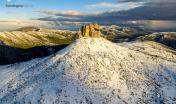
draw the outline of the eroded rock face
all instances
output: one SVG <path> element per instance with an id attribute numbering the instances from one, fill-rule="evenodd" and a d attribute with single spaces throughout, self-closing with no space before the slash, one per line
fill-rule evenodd
<path id="1" fill-rule="evenodd" d="M 88 24 L 84 26 L 82 26 L 81 33 L 81 37 L 100 37 L 101 33 L 100 30 L 100 26 L 97 24 Z"/>

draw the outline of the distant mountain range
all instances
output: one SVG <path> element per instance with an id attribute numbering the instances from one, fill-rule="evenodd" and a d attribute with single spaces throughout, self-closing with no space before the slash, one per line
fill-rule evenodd
<path id="1" fill-rule="evenodd" d="M 142 28 L 134 28 L 126 27 L 110 26 L 106 26 L 102 27 L 102 32 L 104 35 L 104 37 L 111 41 L 116 42 L 123 42 L 140 41 L 154 41 L 165 45 L 172 48 L 176 49 L 176 32 L 157 32 L 146 30 Z"/>
<path id="2" fill-rule="evenodd" d="M 158 32 L 160 33 L 157 32 L 155 33 L 154 33 L 147 35 L 138 37 L 139 40 L 146 41 L 153 41 L 161 43 L 165 45 L 173 48 L 176 49 L 176 32 Z"/>

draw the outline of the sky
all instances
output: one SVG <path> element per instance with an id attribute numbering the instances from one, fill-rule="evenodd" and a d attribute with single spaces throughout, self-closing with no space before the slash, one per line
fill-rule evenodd
<path id="1" fill-rule="evenodd" d="M 116 3 L 116 0 L 106 0 L 102 2 L 102 0 L 67 0 L 0 0 L 0 6 L 1 14 L 3 14 L 4 15 L 0 15 L 0 19 L 28 19 L 40 17 L 42 14 L 35 12 L 38 11 L 49 11 L 47 10 L 54 11 L 74 11 L 86 13 L 93 13 L 99 11 L 97 12 L 103 11 L 101 12 L 108 10 L 108 8 L 103 9 L 103 8 L 96 9 L 96 11 L 93 10 L 88 7 L 90 4 L 90 6 L 95 4 L 102 3 Z M 12 7 L 6 7 L 6 4 L 26 5 L 31 5 L 28 7 L 18 8 Z"/>
<path id="2" fill-rule="evenodd" d="M 141 27 L 158 30 L 176 30 L 176 0 L 0 0 L 0 31 L 13 29 L 22 27 L 31 26 L 45 28 L 69 29 L 79 27 L 84 24 L 91 23 L 98 23 L 102 25 L 113 25 L 132 26 Z"/>

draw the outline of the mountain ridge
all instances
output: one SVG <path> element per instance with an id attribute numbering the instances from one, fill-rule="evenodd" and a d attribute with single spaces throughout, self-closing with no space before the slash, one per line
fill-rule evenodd
<path id="1" fill-rule="evenodd" d="M 171 61 L 166 60 L 159 57 L 154 57 L 150 55 L 145 54 L 139 51 L 131 50 L 128 46 L 128 44 L 122 46 L 118 44 L 113 43 L 102 38 L 81 38 L 64 49 L 53 55 L 47 56 L 49 57 L 35 59 L 30 61 L 11 65 L 4 66 L 0 66 L 1 71 L 0 75 L 0 79 L 4 79 L 0 83 L 0 101 L 2 104 L 15 103 L 51 103 L 55 104 L 62 103 L 70 103 L 74 104 L 81 103 L 97 103 L 95 104 L 104 103 L 108 103 L 115 104 L 119 103 L 124 104 L 129 103 L 133 104 L 140 103 L 176 103 L 175 97 L 176 91 L 175 93 L 176 82 L 175 78 L 176 74 L 176 63 Z M 152 51 L 158 55 L 162 52 L 162 55 L 169 59 L 176 60 L 176 55 L 173 54 L 164 50 L 160 50 L 156 47 L 145 48 L 149 46 L 145 44 L 137 44 L 147 50 L 142 50 L 148 52 Z M 138 49 L 138 47 L 133 47 L 133 49 Z"/>
<path id="2" fill-rule="evenodd" d="M 38 31 L 20 31 L 4 32 L 0 32 L 0 41 L 7 45 L 12 47 L 21 48 L 25 49 L 34 47 L 39 46 L 46 46 L 63 45 L 72 43 L 73 39 L 74 38 L 76 33 L 74 32 L 69 31 L 53 30 L 45 29 L 41 29 Z"/>

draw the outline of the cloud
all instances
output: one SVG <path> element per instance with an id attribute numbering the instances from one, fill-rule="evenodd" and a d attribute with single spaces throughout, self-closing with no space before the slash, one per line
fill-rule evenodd
<path id="1" fill-rule="evenodd" d="M 55 21 L 62 22 L 69 22 L 67 21 L 72 22 L 83 22 L 83 23 L 87 22 L 91 22 L 95 21 L 95 22 L 99 19 L 101 18 L 97 17 L 98 16 L 102 13 L 89 13 L 91 14 L 86 13 L 82 13 L 78 11 L 73 11 L 75 12 L 71 11 L 59 11 L 53 10 L 55 11 L 51 10 L 44 10 L 42 11 L 35 11 L 45 15 L 44 17 L 38 18 L 38 20 L 45 21 L 52 21 L 57 22 Z"/>
<path id="2" fill-rule="evenodd" d="M 138 2 L 145 1 L 149 1 L 147 0 L 116 0 L 119 2 Z"/>
<path id="3" fill-rule="evenodd" d="M 110 16 L 116 16 L 116 17 L 121 19 L 124 20 L 176 20 L 176 11 L 174 10 L 176 7 L 176 1 L 174 0 L 169 0 L 171 1 L 165 0 L 153 0 L 148 2 L 144 5 L 133 9 L 131 9 L 127 11 L 113 12 L 109 13 Z"/>
<path id="4" fill-rule="evenodd" d="M 47 28 L 51 27 L 50 22 L 48 21 L 32 20 L 1 20 L 0 23 L 0 28 L 1 26 L 0 31 L 3 31 L 12 30 L 23 27 L 29 27 L 27 26 L 32 27 L 30 26 L 35 27 Z"/>
<path id="5" fill-rule="evenodd" d="M 176 5 L 176 1 L 174 0 L 169 0 L 171 1 L 165 0 L 150 0 L 143 2 L 143 4 L 136 7 L 131 4 L 135 3 L 139 4 L 140 1 L 138 0 L 121 0 L 119 1 L 124 3 L 117 4 L 119 3 L 115 4 L 105 2 L 97 4 L 87 5 L 86 7 L 96 11 L 97 9 L 98 8 L 102 10 L 104 10 L 100 8 L 108 8 L 108 11 L 101 12 L 95 13 L 82 13 L 78 11 L 56 11 L 58 10 L 53 11 L 49 10 L 41 11 L 36 11 L 42 14 L 45 14 L 45 17 L 38 18 L 38 20 L 45 21 L 51 21 L 57 23 L 65 23 L 63 22 L 77 23 L 81 24 L 82 23 L 89 23 L 94 22 L 98 23 L 102 25 L 113 25 L 111 24 L 120 25 L 127 25 L 128 22 L 131 26 L 131 22 L 130 24 L 129 21 L 143 21 L 143 22 L 137 22 L 139 25 L 144 24 L 143 26 L 149 27 L 149 26 L 153 28 L 158 27 L 153 23 L 156 23 L 163 26 L 159 27 L 162 29 L 165 28 L 172 28 L 172 26 L 176 29 L 175 25 L 170 25 L 173 20 L 174 21 L 176 21 L 176 10 L 175 12 Z M 150 21 L 150 25 L 146 25 L 146 22 L 144 22 L 145 21 Z M 123 9 L 120 7 L 128 7 L 128 9 Z M 168 27 L 162 25 L 167 24 Z M 165 21 L 171 21 L 171 22 L 163 22 Z M 113 11 L 110 9 L 114 8 Z M 136 25 L 137 24 L 132 24 L 134 25 Z"/>
<path id="6" fill-rule="evenodd" d="M 117 23 L 114 21 L 118 21 L 141 20 L 176 20 L 176 12 L 175 10 L 176 6 L 176 2 L 175 0 L 171 0 L 168 2 L 165 0 L 149 0 L 147 3 L 143 4 L 138 4 L 140 3 L 134 4 L 132 2 L 116 4 L 113 4 L 105 2 L 97 4 L 89 5 L 85 6 L 92 8 L 94 11 L 94 8 L 117 8 L 112 10 L 114 11 L 109 11 L 94 13 L 89 14 L 85 13 L 82 13 L 78 11 L 59 11 L 55 10 L 55 11 L 50 10 L 36 11 L 38 12 L 46 15 L 45 17 L 39 18 L 39 20 L 60 21 L 82 22 L 101 22 L 99 21 L 110 23 Z M 130 1 L 134 1 L 136 2 L 139 0 L 120 0 L 124 2 Z M 121 8 L 128 7 L 127 10 Z"/>
<path id="7" fill-rule="evenodd" d="M 38 11 L 34 11 L 37 12 L 48 15 L 62 15 L 67 16 L 65 15 L 70 16 L 84 15 L 84 14 L 78 11 L 69 10 L 67 11 L 53 10 L 42 10 Z"/>
<path id="8" fill-rule="evenodd" d="M 118 3 L 112 4 L 114 3 L 104 2 L 100 2 L 102 3 L 94 4 L 86 5 L 85 7 L 88 9 L 93 9 L 93 10 L 97 9 L 104 10 L 104 9 L 111 10 L 121 11 L 122 10 L 126 10 L 138 7 L 143 5 L 143 2 L 137 2 L 139 3 L 132 2 Z"/>
<path id="9" fill-rule="evenodd" d="M 100 15 L 103 13 L 96 13 L 86 14 L 82 13 L 77 15 L 71 15 L 66 13 L 66 14 L 55 12 L 55 13 L 54 15 L 52 11 L 52 15 L 50 15 L 40 18 L 37 19 L 43 21 L 47 21 L 62 22 L 75 22 L 84 23 L 82 24 L 87 23 L 96 22 L 100 23 L 101 21 L 101 24 L 105 22 L 107 22 L 107 21 L 104 17 L 100 17 Z"/>
<path id="10" fill-rule="evenodd" d="M 114 11 L 128 10 L 134 8 L 138 7 L 143 5 L 143 2 L 133 3 L 134 2 L 124 3 L 118 3 L 114 4 L 106 2 L 100 2 L 102 3 L 88 5 L 84 6 L 88 9 L 91 9 L 95 12 L 88 13 L 84 13 L 77 11 L 68 10 L 70 11 L 51 10 L 44 10 L 34 11 L 45 15 L 44 17 L 38 18 L 38 20 L 47 21 L 51 21 L 68 22 L 66 21 L 75 22 L 85 22 L 89 23 L 92 22 L 96 22 L 102 24 L 111 24 L 111 17 L 110 19 L 107 15 L 106 17 L 106 13 L 110 13 Z M 105 9 L 108 11 L 99 11 L 98 9 L 102 10 Z M 113 23 L 115 23 L 120 22 L 116 20 L 116 22 L 113 21 Z"/>
<path id="11" fill-rule="evenodd" d="M 144 27 L 148 29 L 158 30 L 162 30 L 162 31 L 166 30 L 170 30 L 171 31 L 176 29 L 176 21 L 168 21 L 154 20 L 140 20 L 136 21 L 127 21 L 126 23 L 127 25 L 131 25 L 135 26 Z"/>

